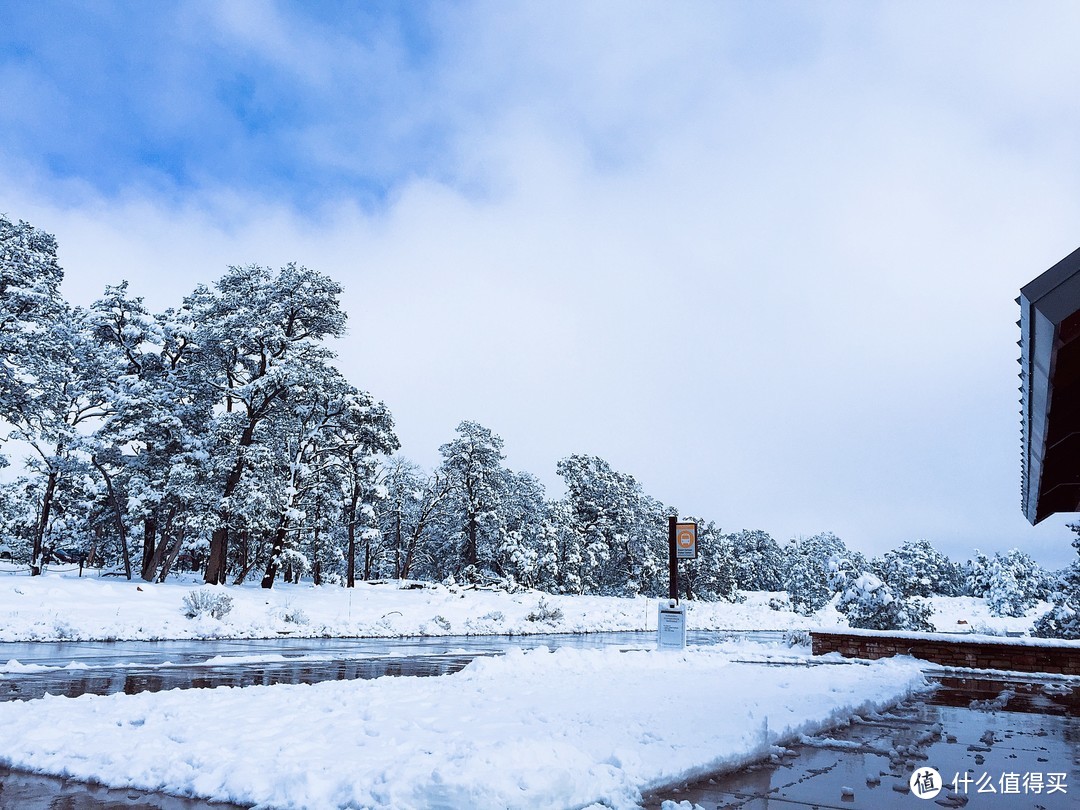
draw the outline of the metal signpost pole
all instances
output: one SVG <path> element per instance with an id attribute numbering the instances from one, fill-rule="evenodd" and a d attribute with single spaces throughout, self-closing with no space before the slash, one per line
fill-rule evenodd
<path id="1" fill-rule="evenodd" d="M 668 534 L 669 546 L 669 599 L 678 600 L 678 569 L 676 547 L 676 531 L 677 517 L 671 515 L 669 518 Z"/>

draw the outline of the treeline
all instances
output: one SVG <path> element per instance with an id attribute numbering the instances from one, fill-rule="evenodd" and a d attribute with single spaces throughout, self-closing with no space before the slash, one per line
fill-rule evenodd
<path id="1" fill-rule="evenodd" d="M 240 583 L 257 576 L 267 588 L 279 578 L 351 585 L 358 579 L 405 578 L 519 585 L 566 593 L 664 595 L 667 591 L 667 517 L 678 512 L 646 494 L 637 480 L 592 455 L 570 455 L 556 465 L 567 493 L 550 500 L 534 475 L 505 468 L 502 439 L 488 428 L 466 420 L 440 449 L 441 463 L 429 472 L 401 457 L 389 408 L 341 376 L 327 342 L 346 332 L 338 283 L 301 265 L 232 267 L 212 286 L 198 286 L 174 308 L 152 314 L 125 283 L 109 288 L 88 308 L 73 307 L 63 299 L 55 239 L 36 228 L 0 217 L 0 416 L 7 436 L 29 452 L 24 474 L 0 488 L 0 550 L 37 574 L 50 556 L 85 559 L 152 582 L 178 570 L 199 571 L 208 583 Z M 791 608 L 810 613 L 868 572 L 902 597 L 928 595 L 1001 591 L 1010 577 L 1027 596 L 1046 591 L 1046 578 L 1028 558 L 1008 557 L 953 564 L 921 540 L 870 562 L 828 532 L 781 546 L 764 531 L 722 532 L 713 521 L 699 519 L 700 559 L 684 564 L 681 585 L 685 597 L 735 600 L 746 590 L 786 591 Z"/>

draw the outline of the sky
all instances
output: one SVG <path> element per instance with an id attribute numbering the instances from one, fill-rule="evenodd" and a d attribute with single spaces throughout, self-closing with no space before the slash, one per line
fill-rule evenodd
<path id="1" fill-rule="evenodd" d="M 537 475 L 553 497 L 562 493 L 555 463 L 573 452 L 600 456 L 682 514 L 706 517 L 724 529 L 763 528 L 780 541 L 830 530 L 869 555 L 924 537 L 955 558 L 1018 546 L 1053 568 L 1074 559 L 1067 515 L 1030 527 L 1020 512 L 1018 289 L 1080 245 L 1077 5 L 1068 3 L 321 2 L 0 2 L 0 211 L 56 235 L 69 300 L 84 305 L 124 278 L 154 311 L 177 305 L 198 283 L 210 284 L 231 265 L 300 263 L 340 281 L 351 328 L 335 346 L 345 376 L 391 407 L 404 455 L 431 469 L 461 420 L 476 420 L 504 438 L 508 466 Z"/>

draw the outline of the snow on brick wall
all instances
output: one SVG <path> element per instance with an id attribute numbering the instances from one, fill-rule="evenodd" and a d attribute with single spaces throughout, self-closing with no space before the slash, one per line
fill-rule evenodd
<path id="1" fill-rule="evenodd" d="M 837 653 L 845 657 L 873 659 L 898 655 L 908 655 L 945 666 L 970 668 L 1080 675 L 1080 647 L 1073 645 L 1052 646 L 1043 642 L 1036 645 L 1025 645 L 1012 638 L 1008 642 L 948 640 L 932 638 L 920 639 L 908 634 L 903 636 L 877 635 L 862 632 L 855 634 L 815 630 L 811 632 L 813 655 Z"/>

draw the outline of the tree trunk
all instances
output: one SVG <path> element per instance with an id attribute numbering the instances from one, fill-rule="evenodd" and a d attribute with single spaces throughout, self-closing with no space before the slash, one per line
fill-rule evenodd
<path id="1" fill-rule="evenodd" d="M 286 534 L 286 527 L 283 521 L 276 530 L 271 547 L 270 554 L 266 570 L 263 578 L 261 582 L 261 587 L 267 589 L 272 588 L 279 568 L 279 561 L 283 553 L 284 549 Z"/>
<path id="2" fill-rule="evenodd" d="M 356 539 L 355 535 L 357 506 L 359 499 L 359 489 L 354 485 L 346 512 L 347 522 L 348 549 L 347 558 L 347 587 L 351 588 L 355 586 L 355 569 Z"/>
<path id="3" fill-rule="evenodd" d="M 462 550 L 462 559 L 466 568 L 471 566 L 475 568 L 478 564 L 478 523 L 475 514 L 469 513 L 467 524 L 466 542 Z"/>
<path id="4" fill-rule="evenodd" d="M 159 570 L 174 544 L 169 540 L 172 536 L 172 524 L 177 510 L 175 506 L 168 511 L 164 524 L 159 533 L 157 528 L 158 524 L 156 519 L 153 520 L 154 533 L 159 536 L 149 560 L 144 562 L 142 573 L 142 577 L 146 582 L 151 582 L 158 578 Z M 158 581 L 162 581 L 159 577 Z"/>
<path id="5" fill-rule="evenodd" d="M 41 575 L 41 562 L 43 554 L 43 539 L 51 511 L 51 503 L 54 496 L 57 476 L 56 470 L 50 470 L 42 502 L 41 512 L 35 530 L 31 564 L 31 576 Z"/>
<path id="6" fill-rule="evenodd" d="M 157 520 L 151 516 L 144 519 L 143 540 L 143 557 L 141 567 L 141 577 L 147 581 L 152 581 L 156 575 L 161 556 L 157 551 L 156 537 L 157 533 Z M 163 536 L 163 543 L 167 542 Z"/>
<path id="7" fill-rule="evenodd" d="M 132 577 L 131 564 L 127 543 L 126 532 L 118 501 L 112 484 L 112 480 L 106 469 L 97 460 L 92 458 L 92 463 L 101 474 L 105 482 L 109 499 L 112 504 L 116 526 L 122 551 L 122 556 L 124 561 L 126 578 L 130 581 Z"/>
<path id="8" fill-rule="evenodd" d="M 227 571 L 228 548 L 229 540 L 228 515 L 225 509 L 219 509 L 219 524 L 212 533 L 208 560 L 204 580 L 209 584 L 224 584 Z M 254 432 L 258 419 L 250 419 L 239 441 L 236 461 L 226 481 L 222 497 L 224 503 L 235 491 L 241 479 L 244 469 L 244 449 L 253 444 Z"/>
<path id="9" fill-rule="evenodd" d="M 175 538 L 167 556 L 161 568 L 161 571 L 157 581 L 160 583 L 164 582 L 179 554 L 183 543 L 184 535 L 184 530 L 182 528 L 177 531 Z"/>

